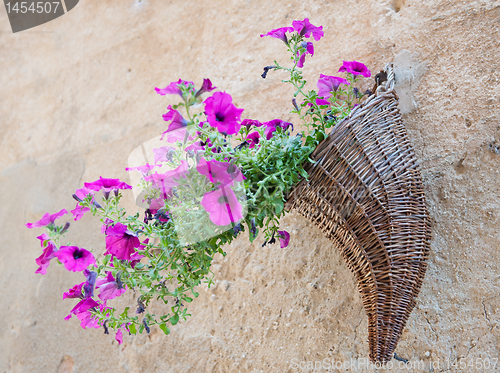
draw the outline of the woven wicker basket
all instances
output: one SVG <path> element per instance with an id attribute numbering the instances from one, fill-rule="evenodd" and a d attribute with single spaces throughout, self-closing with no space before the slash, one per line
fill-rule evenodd
<path id="1" fill-rule="evenodd" d="M 384 363 L 390 360 L 416 301 L 426 270 L 430 247 L 430 221 L 426 207 L 424 191 L 419 166 L 407 136 L 398 107 L 398 97 L 394 89 L 394 74 L 392 65 L 387 65 L 387 82 L 377 88 L 376 93 L 354 109 L 348 117 L 341 121 L 310 156 L 316 163 L 307 164 L 306 169 L 310 178 L 300 182 L 288 196 L 287 209 L 294 209 L 317 225 L 340 250 L 349 267 L 354 273 L 368 319 L 369 356 L 371 361 Z"/>

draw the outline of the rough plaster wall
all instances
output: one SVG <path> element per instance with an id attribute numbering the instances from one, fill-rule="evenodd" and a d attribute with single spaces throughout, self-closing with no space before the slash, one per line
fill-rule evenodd
<path id="1" fill-rule="evenodd" d="M 2 233 L 0 257 L 0 372 L 293 372 L 292 361 L 317 361 L 328 358 L 338 362 L 367 358 L 367 320 L 352 277 L 334 246 L 313 226 L 294 213 L 283 219 L 283 226 L 293 233 L 289 248 L 261 247 L 262 239 L 251 245 L 242 238 L 227 248 L 227 258 L 218 257 L 213 267 L 218 285 L 201 293 L 190 308 L 193 318 L 172 328 L 170 337 L 154 330 L 149 336 L 125 337 L 121 346 L 100 330 L 82 330 L 76 319 L 62 320 L 74 304 L 60 295 L 81 278 L 53 264 L 45 277 L 36 275 L 34 258 L 40 254 L 36 233 L 23 228 L 24 222 L 37 220 L 44 212 L 73 207 L 72 190 L 99 176 L 127 178 L 124 169 L 129 152 L 165 129 L 161 116 L 173 99 L 159 96 L 153 90 L 181 77 L 198 83 L 209 76 L 217 87 L 232 94 L 246 117 L 265 121 L 278 117 L 289 120 L 291 89 L 279 84 L 283 75 L 271 73 L 266 81 L 259 77 L 263 66 L 288 57 L 279 40 L 258 38 L 258 34 L 308 16 L 314 24 L 324 24 L 325 38 L 316 43 L 316 55 L 306 61 L 305 77 L 314 84 L 320 73 L 335 74 L 342 60 L 360 59 L 375 72 L 395 58 L 403 77 L 401 95 L 408 99 L 404 119 L 422 169 L 433 228 L 432 252 L 423 289 L 397 349 L 398 356 L 425 362 L 424 371 L 439 371 L 447 368 L 444 362 L 499 357 L 500 281 L 498 250 L 499 241 L 500 89 L 500 38 L 500 1 L 382 1 L 265 1 L 261 0 L 177 1 L 144 0 L 102 1 L 84 0 L 65 16 L 31 30 L 12 35 L 4 8 L 0 6 L 0 225 Z M 102 251 L 103 241 L 98 222 L 86 216 L 70 234 L 70 241 Z M 131 293 L 117 304 L 123 306 L 134 301 Z M 410 66 L 424 66 L 420 74 L 410 74 Z M 453 368 L 446 371 L 494 371 L 469 367 L 464 370 Z M 374 371 L 363 367 L 349 371 Z M 133 210 L 132 197 L 125 204 Z"/>

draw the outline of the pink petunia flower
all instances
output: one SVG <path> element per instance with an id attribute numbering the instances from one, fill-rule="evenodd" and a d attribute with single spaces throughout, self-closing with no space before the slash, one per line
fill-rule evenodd
<path id="1" fill-rule="evenodd" d="M 242 211 L 242 205 L 241 205 L 232 189 L 228 187 L 221 187 L 215 191 L 209 192 L 204 195 L 201 202 L 202 207 L 209 213 L 209 218 L 215 225 L 224 226 L 238 221 L 243 218 Z"/>
<path id="2" fill-rule="evenodd" d="M 202 144 L 202 142 L 201 141 L 197 141 L 192 144 L 188 146 L 183 150 L 187 151 L 191 151 L 195 153 L 198 151 L 202 151 L 206 148 L 200 144 Z"/>
<path id="3" fill-rule="evenodd" d="M 318 41 L 324 36 L 324 32 L 322 31 L 323 27 L 321 26 L 317 27 L 310 23 L 307 17 L 302 21 L 294 20 L 292 23 L 294 29 L 302 36 L 306 38 L 308 38 L 312 35 L 316 41 Z"/>
<path id="4" fill-rule="evenodd" d="M 350 85 L 350 83 L 345 79 L 338 77 L 332 76 L 328 76 L 320 73 L 320 77 L 317 83 L 318 91 L 318 96 L 322 97 L 326 99 L 332 96 L 332 92 L 336 92 L 341 84 Z"/>
<path id="5" fill-rule="evenodd" d="M 246 140 L 249 144 L 249 148 L 252 149 L 257 145 L 259 144 L 260 138 L 260 134 L 258 131 L 254 131 L 247 136 Z"/>
<path id="6" fill-rule="evenodd" d="M 96 289 L 100 289 L 100 292 L 98 296 L 102 301 L 106 301 L 110 299 L 113 299 L 121 295 L 126 291 L 125 287 L 120 289 L 117 282 L 110 271 L 108 271 L 106 278 L 101 278 L 97 279 L 96 284 Z"/>
<path id="7" fill-rule="evenodd" d="M 262 126 L 262 123 L 260 121 L 249 119 L 244 119 L 241 123 L 242 126 L 246 126 L 247 128 L 247 130 L 249 130 L 251 126 L 260 127 Z"/>
<path id="8" fill-rule="evenodd" d="M 104 193 L 108 193 L 114 190 L 123 189 L 123 190 L 128 189 L 132 189 L 132 187 L 124 182 L 122 182 L 118 179 L 105 178 L 101 177 L 99 179 L 93 182 L 89 183 L 84 183 L 85 187 L 91 190 L 96 191 L 103 191 Z"/>
<path id="9" fill-rule="evenodd" d="M 212 86 L 212 81 L 211 83 L 210 79 L 205 78 L 203 81 L 202 87 L 196 92 L 195 97 L 197 97 L 206 92 L 210 92 L 218 87 Z"/>
<path id="10" fill-rule="evenodd" d="M 284 129 L 282 130 L 287 130 L 291 125 L 292 127 L 292 132 L 293 130 L 293 124 L 288 122 L 286 122 L 280 119 L 276 119 L 266 122 L 262 123 L 266 128 L 264 132 L 264 136 L 265 135 L 267 140 L 269 140 L 273 137 L 273 133 L 277 130 L 278 127 Z"/>
<path id="11" fill-rule="evenodd" d="M 290 239 L 290 234 L 286 231 L 278 231 L 278 233 L 280 236 L 279 241 L 280 239 L 280 247 L 283 248 L 287 247 L 289 243 Z"/>
<path id="12" fill-rule="evenodd" d="M 160 140 L 163 140 L 166 135 L 166 141 L 170 143 L 174 143 L 177 141 L 183 141 L 186 135 L 188 121 L 183 118 L 179 111 L 175 110 L 170 106 L 168 106 L 169 111 L 162 116 L 165 121 L 171 121 L 166 131 L 162 133 Z"/>
<path id="13" fill-rule="evenodd" d="M 215 128 L 220 132 L 227 135 L 237 134 L 241 127 L 240 118 L 244 109 L 238 109 L 232 102 L 232 97 L 228 94 L 224 92 L 217 92 L 204 101 L 205 105 L 205 114 L 210 125 Z"/>
<path id="14" fill-rule="evenodd" d="M 68 271 L 77 272 L 85 270 L 88 266 L 96 263 L 93 254 L 89 251 L 85 249 L 74 246 L 61 246 L 59 250 L 54 253 L 54 254 L 58 259 L 65 267 Z"/>
<path id="15" fill-rule="evenodd" d="M 222 162 L 214 160 L 207 161 L 203 158 L 201 158 L 197 166 L 197 171 L 201 174 L 205 176 L 213 183 L 220 183 L 223 185 L 231 185 L 234 181 L 239 182 L 244 180 L 245 178 L 239 169 L 235 166 L 228 162 Z"/>
<path id="16" fill-rule="evenodd" d="M 38 221 L 33 223 L 27 223 L 24 225 L 28 228 L 35 228 L 44 227 L 54 223 L 54 221 L 58 219 L 68 213 L 66 209 L 62 209 L 62 210 L 54 214 L 50 214 L 48 213 L 44 214 L 42 218 Z"/>
<path id="17" fill-rule="evenodd" d="M 266 34 L 260 34 L 260 37 L 263 37 L 268 36 L 282 40 L 287 46 L 288 44 L 288 40 L 286 34 L 286 32 L 293 32 L 295 28 L 291 27 L 284 27 L 272 30 Z"/>
<path id="18" fill-rule="evenodd" d="M 154 163 L 157 164 L 161 162 L 164 162 L 173 161 L 173 154 L 175 153 L 175 149 L 173 147 L 165 146 L 161 146 L 163 147 L 153 149 L 154 157 Z"/>
<path id="19" fill-rule="evenodd" d="M 55 246 L 52 242 L 48 240 L 48 236 L 45 234 L 38 237 L 41 241 L 41 245 L 43 249 L 42 255 L 34 260 L 40 267 L 34 272 L 40 274 L 45 275 L 51 259 L 56 258 L 55 254 L 57 250 Z M 47 238 L 42 239 L 45 236 Z"/>
<path id="20" fill-rule="evenodd" d="M 77 316 L 81 323 L 82 328 L 92 327 L 97 329 L 99 326 L 96 319 L 92 318 L 91 309 L 99 306 L 99 303 L 91 298 L 87 298 L 79 301 L 75 306 L 65 318 L 65 320 L 69 320 L 73 315 Z"/>
<path id="21" fill-rule="evenodd" d="M 103 255 L 111 254 L 115 257 L 121 260 L 130 260 L 131 256 L 136 252 L 135 248 L 141 247 L 140 241 L 136 233 L 129 230 L 126 225 L 125 225 L 118 222 L 113 226 L 108 227 L 106 231 L 106 251 Z"/>
<path id="22" fill-rule="evenodd" d="M 363 64 L 359 62 L 355 61 L 343 61 L 343 65 L 339 68 L 338 72 L 345 72 L 350 73 L 354 75 L 361 75 L 365 77 L 370 77 L 371 73 L 369 69 Z"/>
<path id="23" fill-rule="evenodd" d="M 90 211 L 90 208 L 81 206 L 77 203 L 76 208 L 70 211 L 72 214 L 75 222 L 81 219 L 86 212 Z"/>
<path id="24" fill-rule="evenodd" d="M 151 165 L 148 163 L 145 164 L 147 165 L 143 165 L 135 167 L 128 167 L 124 169 L 127 171 L 137 171 L 141 173 L 143 177 L 148 175 L 149 171 L 150 171 L 156 167 L 155 165 Z"/>
<path id="25" fill-rule="evenodd" d="M 171 94 L 177 94 L 182 97 L 182 92 L 178 85 L 182 84 L 187 87 L 191 85 L 191 87 L 190 91 L 194 92 L 194 83 L 189 81 L 185 81 L 181 79 L 178 80 L 180 81 L 170 83 L 167 87 L 161 89 L 159 88 L 155 88 L 155 90 L 158 94 L 162 95 Z"/>
<path id="26" fill-rule="evenodd" d="M 63 300 L 67 298 L 78 298 L 83 299 L 83 294 L 82 289 L 85 283 L 86 282 L 83 282 L 74 286 L 70 289 L 67 292 L 63 293 Z"/>
<path id="27" fill-rule="evenodd" d="M 315 101 L 318 106 L 321 105 L 330 105 L 332 104 L 328 101 L 324 99 L 319 98 L 315 100 Z"/>
<path id="28" fill-rule="evenodd" d="M 144 178 L 148 181 L 152 182 L 152 187 L 162 191 L 162 195 L 164 199 L 167 199 L 170 192 L 172 188 L 178 186 L 179 184 L 178 180 L 184 177 L 189 171 L 189 166 L 188 161 L 182 160 L 177 168 L 173 170 L 168 171 L 162 174 L 156 173 Z"/>
<path id="29" fill-rule="evenodd" d="M 115 340 L 116 338 L 116 340 L 119 344 L 120 346 L 123 342 L 123 336 L 121 328 L 116 332 Z"/>

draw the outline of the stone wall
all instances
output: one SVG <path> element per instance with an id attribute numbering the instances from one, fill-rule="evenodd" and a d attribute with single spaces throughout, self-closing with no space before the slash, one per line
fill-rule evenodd
<path id="1" fill-rule="evenodd" d="M 289 58 L 279 40 L 259 38 L 259 34 L 307 17 L 315 24 L 324 26 L 325 38 L 315 43 L 316 55 L 306 60 L 305 76 L 313 87 L 320 73 L 334 75 L 344 59 L 363 61 L 373 72 L 394 60 L 400 72 L 400 93 L 406 126 L 422 168 L 433 227 L 432 252 L 423 289 L 396 351 L 399 356 L 424 363 L 423 371 L 430 372 L 448 368 L 447 363 L 471 363 L 499 357 L 500 340 L 499 203 L 500 141 L 500 37 L 500 1 L 393 0 L 347 1 L 222 0 L 212 1 L 146 0 L 98 1 L 82 0 L 70 13 L 42 26 L 12 35 L 4 7 L 0 6 L 0 230 L 0 372 L 293 372 L 313 369 L 295 369 L 298 363 L 319 361 L 342 362 L 357 361 L 360 365 L 351 371 L 374 371 L 361 364 L 368 357 L 367 320 L 352 276 L 335 248 L 318 229 L 293 212 L 282 221 L 292 235 L 290 247 L 264 246 L 259 238 L 252 245 L 240 238 L 227 248 L 227 258 L 217 257 L 213 268 L 217 282 L 212 289 L 201 288 L 199 298 L 189 307 L 193 317 L 172 328 L 169 337 L 155 329 L 149 335 L 125 336 L 122 346 L 100 330 L 82 330 L 76 319 L 62 320 L 73 306 L 71 300 L 62 301 L 62 293 L 78 281 L 80 277 L 53 263 L 45 276 L 35 275 L 35 259 L 41 252 L 35 233 L 22 225 L 39 219 L 44 213 L 75 206 L 70 194 L 78 187 L 101 176 L 125 178 L 128 154 L 137 146 L 161 133 L 166 128 L 161 116 L 175 98 L 158 96 L 153 89 L 181 78 L 199 83 L 208 76 L 218 88 L 232 94 L 238 106 L 245 108 L 244 117 L 265 121 L 277 118 L 298 122 L 289 114 L 292 89 L 279 83 L 284 76 L 271 72 L 266 80 L 261 78 L 262 67 Z M 86 215 L 68 235 L 71 242 L 102 251 L 104 242 L 98 221 Z M 463 369 L 450 367 L 449 371 L 495 371 L 476 367 Z M 134 294 L 130 292 L 118 305 L 133 304 Z M 129 195 L 124 204 L 134 210 L 134 201 Z"/>

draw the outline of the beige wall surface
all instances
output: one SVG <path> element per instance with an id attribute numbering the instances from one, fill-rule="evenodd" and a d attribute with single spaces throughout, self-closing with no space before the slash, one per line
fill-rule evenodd
<path id="1" fill-rule="evenodd" d="M 218 88 L 232 94 L 238 106 L 245 108 L 244 117 L 263 121 L 279 118 L 299 122 L 289 114 L 292 89 L 280 83 L 284 76 L 273 72 L 265 80 L 260 77 L 263 67 L 277 60 L 285 63 L 288 57 L 282 42 L 258 35 L 307 16 L 315 25 L 324 25 L 325 37 L 315 44 L 317 54 L 306 60 L 305 76 L 313 87 L 320 73 L 335 75 L 343 60 L 360 60 L 375 72 L 393 59 L 399 69 L 401 102 L 407 131 L 421 165 L 432 223 L 432 251 L 422 291 L 396 351 L 411 362 L 423 361 L 423 368 L 395 368 L 391 371 L 488 372 L 479 365 L 500 358 L 500 257 L 500 196 L 500 1 L 393 0 L 345 1 L 181 0 L 83 0 L 66 15 L 38 27 L 12 35 L 5 9 L 0 5 L 0 315 L 0 372 L 280 372 L 311 371 L 306 362 L 357 363 L 350 371 L 369 372 L 374 369 L 361 365 L 368 355 L 367 321 L 353 278 L 335 247 L 311 224 L 294 212 L 283 219 L 283 226 L 293 234 L 290 246 L 282 250 L 277 245 L 261 247 L 262 238 L 251 244 L 240 238 L 227 248 L 227 258 L 217 257 L 213 267 L 217 286 L 200 288 L 200 297 L 189 307 L 193 317 L 172 328 L 169 337 L 154 329 L 150 335 L 125 336 L 122 346 L 100 330 L 83 330 L 76 319 L 63 320 L 75 303 L 61 295 L 81 277 L 53 263 L 44 277 L 34 273 L 40 249 L 35 233 L 23 225 L 62 208 L 74 208 L 73 191 L 100 176 L 126 178 L 127 156 L 136 147 L 166 130 L 161 116 L 176 98 L 158 96 L 154 90 L 180 78 L 198 83 L 208 76 Z M 103 252 L 104 244 L 99 222 L 88 215 L 72 226 L 68 237 L 73 243 Z M 115 305 L 133 305 L 134 294 L 129 292 Z M 133 210 L 134 202 L 129 194 L 124 204 Z"/>

